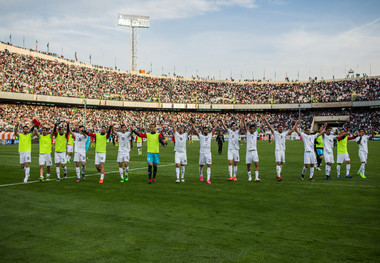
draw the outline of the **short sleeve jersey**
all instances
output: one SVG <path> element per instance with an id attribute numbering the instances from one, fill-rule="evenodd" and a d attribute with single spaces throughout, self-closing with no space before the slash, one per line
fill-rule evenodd
<path id="1" fill-rule="evenodd" d="M 176 131 L 174 135 L 175 137 L 175 146 L 174 151 L 180 153 L 186 153 L 186 149 L 187 133 L 180 134 Z"/>
<path id="2" fill-rule="evenodd" d="M 246 133 L 247 145 L 247 152 L 250 151 L 256 151 L 257 149 L 257 142 L 258 132 L 256 131 L 253 133 L 248 132 Z"/>
<path id="3" fill-rule="evenodd" d="M 208 133 L 208 135 L 199 134 L 200 146 L 200 153 L 210 153 L 211 151 L 211 147 L 212 133 Z"/>
<path id="4" fill-rule="evenodd" d="M 359 144 L 359 151 L 363 152 L 368 153 L 368 141 L 370 137 L 371 136 L 365 135 L 363 135 L 361 140 Z M 356 138 L 356 142 L 358 142 L 360 140 L 360 136 Z"/>
<path id="5" fill-rule="evenodd" d="M 86 142 L 87 139 L 85 135 L 78 133 L 74 133 L 75 139 L 75 152 L 83 154 L 85 154 Z"/>
<path id="6" fill-rule="evenodd" d="M 130 145 L 131 133 L 129 132 L 124 133 L 120 132 L 117 132 L 117 135 L 119 139 L 119 144 L 118 151 L 121 152 L 130 152 Z"/>
<path id="7" fill-rule="evenodd" d="M 230 129 L 228 129 L 228 150 L 239 150 L 239 141 L 240 135 L 239 137 L 239 132 L 237 129 L 235 132 Z"/>
<path id="8" fill-rule="evenodd" d="M 302 132 L 301 135 L 301 137 L 304 143 L 304 151 L 307 152 L 313 152 L 314 150 L 314 142 L 318 135 L 319 134 L 309 135 L 308 135 Z"/>
<path id="9" fill-rule="evenodd" d="M 287 131 L 283 131 L 282 134 L 276 131 L 274 132 L 275 146 L 275 151 L 285 151 L 286 147 L 285 148 L 286 137 L 288 134 L 288 132 Z"/>
<path id="10" fill-rule="evenodd" d="M 323 139 L 324 151 L 327 153 L 333 153 L 334 141 L 335 138 L 336 140 L 336 136 L 331 134 L 330 135 L 324 134 Z"/>

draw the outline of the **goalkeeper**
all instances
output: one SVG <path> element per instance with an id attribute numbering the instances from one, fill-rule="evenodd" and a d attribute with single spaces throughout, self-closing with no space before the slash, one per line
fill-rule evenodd
<path id="1" fill-rule="evenodd" d="M 159 146 L 160 142 L 165 148 L 167 146 L 167 142 L 162 134 L 156 132 L 156 125 L 152 123 L 149 127 L 150 127 L 150 133 L 140 133 L 136 131 L 133 131 L 136 135 L 142 138 L 146 138 L 147 140 L 147 157 L 149 182 L 147 182 L 150 184 L 154 183 L 156 178 L 157 172 L 157 165 L 160 161 L 159 160 Z M 153 171 L 153 179 L 152 176 L 152 169 Z"/>

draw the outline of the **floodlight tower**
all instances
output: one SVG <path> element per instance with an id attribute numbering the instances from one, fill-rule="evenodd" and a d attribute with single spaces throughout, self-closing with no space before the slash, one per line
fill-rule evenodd
<path id="1" fill-rule="evenodd" d="M 137 33 L 136 28 L 149 28 L 150 25 L 149 16 L 128 15 L 126 14 L 118 14 L 118 26 L 123 26 L 130 27 L 131 29 L 131 62 L 130 71 L 136 71 L 137 69 L 136 61 L 137 55 L 137 48 L 136 41 Z"/>

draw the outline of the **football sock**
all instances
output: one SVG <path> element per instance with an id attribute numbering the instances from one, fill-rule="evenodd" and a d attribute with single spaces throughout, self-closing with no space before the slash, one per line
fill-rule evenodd
<path id="1" fill-rule="evenodd" d="M 101 172 L 100 177 L 101 178 L 99 179 L 104 180 L 104 174 L 105 176 L 104 172 L 103 175 Z"/>
<path id="2" fill-rule="evenodd" d="M 150 165 L 148 165 L 148 172 L 149 180 L 151 180 L 152 174 L 152 166 Z"/>
<path id="3" fill-rule="evenodd" d="M 207 167 L 207 181 L 209 181 L 211 176 L 211 167 Z"/>
<path id="4" fill-rule="evenodd" d="M 180 168 L 178 167 L 176 167 L 176 174 L 177 180 L 179 180 L 180 174 Z"/>
<path id="5" fill-rule="evenodd" d="M 125 166 L 125 174 L 128 175 L 129 170 L 129 166 Z"/>
<path id="6" fill-rule="evenodd" d="M 46 178 L 50 177 L 50 174 L 46 174 Z"/>
<path id="7" fill-rule="evenodd" d="M 280 177 L 281 175 L 281 165 L 277 165 L 276 167 L 277 177 Z"/>
<path id="8" fill-rule="evenodd" d="M 185 171 L 185 166 L 181 166 L 181 175 L 182 179 L 184 179 Z"/>
<path id="9" fill-rule="evenodd" d="M 157 173 L 157 166 L 153 166 L 153 178 L 155 178 Z"/>
<path id="10" fill-rule="evenodd" d="M 76 167 L 76 170 L 77 178 L 80 178 L 80 167 Z"/>
<path id="11" fill-rule="evenodd" d="M 66 166 L 63 168 L 65 174 L 66 172 L 67 174 L 67 167 Z"/>
<path id="12" fill-rule="evenodd" d="M 228 169 L 229 173 L 229 176 L 232 177 L 232 165 L 229 165 Z"/>
<path id="13" fill-rule="evenodd" d="M 119 167 L 119 172 L 122 180 L 124 177 L 123 172 L 123 168 L 121 167 Z"/>
<path id="14" fill-rule="evenodd" d="M 342 165 L 337 164 L 337 168 L 336 166 L 337 171 L 337 175 L 340 175 L 340 166 Z"/>
<path id="15" fill-rule="evenodd" d="M 234 177 L 238 176 L 237 175 L 238 166 L 237 168 L 237 166 L 234 166 Z"/>
<path id="16" fill-rule="evenodd" d="M 203 175 L 203 167 L 199 167 L 199 172 L 201 178 Z"/>
<path id="17" fill-rule="evenodd" d="M 60 178 L 60 167 L 56 167 L 56 170 L 57 178 Z"/>
<path id="18" fill-rule="evenodd" d="M 82 172 L 84 175 L 86 167 L 86 166 L 82 166 Z"/>
<path id="19" fill-rule="evenodd" d="M 251 179 L 251 171 L 248 171 L 248 179 Z"/>
<path id="20" fill-rule="evenodd" d="M 360 171 L 364 176 L 365 172 L 365 163 L 362 163 L 360 167 Z"/>
<path id="21" fill-rule="evenodd" d="M 301 173 L 303 175 L 305 175 L 306 170 L 307 170 L 306 166 L 304 166 Z"/>
<path id="22" fill-rule="evenodd" d="M 314 178 L 313 177 L 314 171 L 314 167 L 310 167 L 310 179 Z"/>
<path id="23" fill-rule="evenodd" d="M 259 177 L 259 171 L 255 171 L 255 179 L 257 180 Z"/>
<path id="24" fill-rule="evenodd" d="M 346 164 L 346 175 L 349 175 L 350 173 L 350 164 Z"/>
<path id="25" fill-rule="evenodd" d="M 317 166 L 320 167 L 322 160 L 323 159 L 319 156 L 317 156 Z"/>
<path id="26" fill-rule="evenodd" d="M 330 175 L 331 167 L 332 166 L 326 165 L 325 168 L 325 172 L 326 176 L 329 176 Z"/>

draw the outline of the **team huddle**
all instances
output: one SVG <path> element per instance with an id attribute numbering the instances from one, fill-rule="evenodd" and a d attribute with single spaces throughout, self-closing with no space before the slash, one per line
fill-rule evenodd
<path id="1" fill-rule="evenodd" d="M 337 145 L 337 177 L 341 179 L 340 165 L 346 162 L 346 178 L 353 178 L 350 174 L 350 159 L 347 148 L 347 141 L 355 139 L 359 146 L 359 156 L 361 164 L 358 174 L 365 179 L 365 166 L 367 162 L 368 150 L 368 140 L 374 137 L 373 128 L 370 135 L 365 135 L 365 131 L 361 129 L 358 136 L 353 136 L 342 128 L 338 135 L 333 135 L 330 128 L 326 125 L 322 126 L 317 134 L 310 134 L 309 127 L 303 132 L 299 132 L 297 120 L 291 130 L 285 132 L 281 124 L 275 131 L 266 118 L 262 118 L 258 129 L 254 123 L 247 124 L 243 116 L 241 116 L 239 130 L 237 123 L 231 122 L 229 129 L 221 119 L 217 120 L 212 131 L 207 127 L 203 127 L 201 131 L 197 129 L 194 121 L 190 119 L 191 126 L 187 131 L 183 125 L 172 122 L 175 144 L 174 148 L 175 154 L 174 158 L 176 167 L 176 183 L 185 182 L 185 167 L 187 163 L 187 155 L 186 144 L 189 137 L 193 133 L 198 136 L 200 142 L 199 163 L 199 176 L 201 181 L 211 184 L 211 167 L 212 163 L 211 144 L 212 138 L 220 127 L 228 132 L 228 151 L 227 155 L 228 163 L 229 181 L 237 181 L 238 162 L 240 161 L 239 148 L 240 135 L 245 134 L 247 143 L 246 152 L 246 160 L 248 181 L 252 181 L 251 164 L 255 165 L 255 182 L 260 182 L 259 173 L 259 158 L 257 144 L 260 130 L 265 123 L 274 135 L 275 143 L 276 179 L 282 181 L 281 173 L 282 167 L 285 162 L 286 138 L 294 132 L 298 133 L 304 144 L 304 166 L 301 173 L 301 177 L 303 181 L 307 169 L 310 168 L 309 180 L 313 181 L 314 170 L 315 164 L 318 170 L 323 158 L 326 162 L 325 175 L 327 180 L 331 179 L 330 174 L 332 165 L 334 161 L 333 149 L 335 141 Z M 157 132 L 155 124 L 150 124 L 148 133 L 144 133 L 132 127 L 128 129 L 126 125 L 122 124 L 117 128 L 112 125 L 108 127 L 102 126 L 99 133 L 87 132 L 82 124 L 71 131 L 69 122 L 57 122 L 51 132 L 47 127 L 42 126 L 40 134 L 38 130 L 40 123 L 33 119 L 34 126 L 30 129 L 26 124 L 19 133 L 19 125 L 15 125 L 15 135 L 19 140 L 20 165 L 25 174 L 24 183 L 28 182 L 30 174 L 31 152 L 31 142 L 34 137 L 39 138 L 39 153 L 40 181 L 50 180 L 52 161 L 51 155 L 53 144 L 55 150 L 56 178 L 58 182 L 61 178 L 61 167 L 66 178 L 68 173 L 66 163 L 70 162 L 73 153 L 76 166 L 76 181 L 85 180 L 85 176 L 87 158 L 86 153 L 92 140 L 95 144 L 95 165 L 100 175 L 99 183 L 103 183 L 105 175 L 104 164 L 106 160 L 107 142 L 111 136 L 117 136 L 119 142 L 117 160 L 119 166 L 120 182 L 128 182 L 128 176 L 132 136 L 135 134 L 137 139 L 138 155 L 142 154 L 142 140 L 146 138 L 147 147 L 148 183 L 152 184 L 156 181 L 157 171 L 157 166 L 160 162 L 159 155 L 160 144 L 165 147 L 167 142 L 164 136 Z M 206 165 L 206 179 L 203 178 L 203 169 Z M 46 177 L 44 177 L 44 169 L 45 165 L 47 170 Z M 314 151 L 315 144 L 317 156 Z"/>

